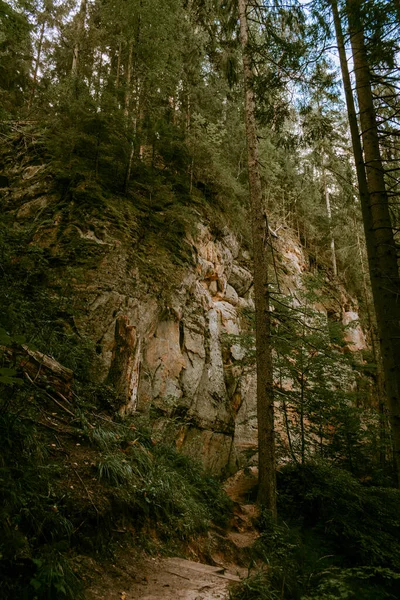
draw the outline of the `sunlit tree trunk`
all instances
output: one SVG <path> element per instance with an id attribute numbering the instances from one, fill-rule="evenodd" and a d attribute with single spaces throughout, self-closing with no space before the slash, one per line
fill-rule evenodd
<path id="1" fill-rule="evenodd" d="M 337 277 L 337 267 L 336 254 L 335 241 L 332 230 L 332 212 L 331 208 L 329 191 L 327 183 L 326 172 L 325 168 L 323 168 L 323 177 L 324 193 L 327 211 L 329 226 L 330 242 L 332 262 L 332 265 L 334 277 Z"/>
<path id="2" fill-rule="evenodd" d="M 263 206 L 262 188 L 259 165 L 257 130 L 255 114 L 255 98 L 253 88 L 253 74 L 249 52 L 247 12 L 247 0 L 238 0 L 243 65 L 245 98 L 245 119 L 248 155 L 248 166 L 253 248 L 253 265 L 256 320 L 257 399 L 259 474 L 258 503 L 266 507 L 276 517 L 276 482 L 275 459 L 274 409 L 272 352 L 271 343 L 271 322 L 268 271 L 267 252 L 269 234 L 267 218 Z"/>
<path id="3" fill-rule="evenodd" d="M 32 83 L 31 95 L 29 100 L 28 109 L 32 107 L 36 91 L 38 74 L 40 63 L 42 49 L 44 37 L 45 27 L 46 22 L 44 20 L 41 26 L 40 35 L 38 45 L 37 53 L 35 61 L 34 71 Z"/>
<path id="4" fill-rule="evenodd" d="M 73 52 L 73 58 L 72 67 L 71 71 L 73 75 L 78 75 L 79 60 L 79 56 L 85 23 L 87 4 L 87 0 L 81 0 L 80 8 L 79 13 L 77 17 L 77 21 L 76 38 L 74 47 Z"/>

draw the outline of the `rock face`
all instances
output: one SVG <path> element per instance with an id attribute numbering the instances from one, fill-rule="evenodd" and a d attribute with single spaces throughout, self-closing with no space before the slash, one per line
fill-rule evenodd
<path id="1" fill-rule="evenodd" d="M 46 250 L 55 262 L 68 263 L 72 246 L 75 267 L 69 275 L 68 284 L 72 306 L 79 306 L 73 322 L 80 335 L 88 337 L 95 343 L 102 367 L 97 372 L 98 379 L 114 386 L 121 402 L 120 413 L 126 415 L 137 411 L 151 415 L 156 433 L 161 437 L 170 437 L 183 452 L 201 460 L 215 474 L 232 473 L 248 462 L 248 458 L 255 454 L 257 445 L 256 384 L 254 369 L 241 363 L 246 353 L 238 336 L 246 332 L 246 314 L 254 310 L 250 256 L 241 246 L 237 238 L 226 228 L 215 237 L 205 224 L 198 223 L 196 231 L 186 235 L 184 242 L 192 250 L 192 265 L 180 266 L 178 281 L 167 294 L 157 296 L 148 278 L 144 283 L 140 263 L 134 261 L 126 238 L 117 232 L 112 222 L 91 215 L 86 225 L 83 219 L 77 223 L 58 208 L 56 198 L 47 194 L 30 179 L 30 171 L 20 192 L 5 197 L 5 205 L 14 211 L 17 228 L 45 213 L 46 219 L 35 228 L 32 243 Z M 309 268 L 305 254 L 296 238 L 284 229 L 276 241 L 281 292 L 294 294 L 302 287 L 302 275 Z M 169 284 L 158 248 L 155 244 L 152 266 L 155 280 Z M 366 346 L 363 332 L 358 324 L 348 330 L 348 344 L 358 351 Z M 342 319 L 345 324 L 357 321 L 356 311 L 348 308 Z M 64 272 L 55 270 L 54 282 L 64 277 Z M 145 255 L 141 264 L 146 266 L 149 258 Z M 86 258 L 80 267 L 80 255 Z"/>
<path id="2" fill-rule="evenodd" d="M 342 322 L 346 329 L 345 328 L 344 338 L 348 345 L 350 351 L 355 352 L 363 350 L 367 348 L 367 345 L 364 333 L 361 326 L 359 322 L 359 314 L 355 311 L 343 311 Z"/>
<path id="3" fill-rule="evenodd" d="M 252 279 L 249 270 L 240 265 L 239 244 L 229 232 L 222 240 L 215 241 L 206 227 L 200 225 L 197 238 L 191 240 L 196 258 L 195 268 L 187 279 L 185 287 L 173 301 L 174 307 L 169 320 L 163 319 L 155 324 L 153 332 L 143 342 L 141 373 L 138 390 L 138 411 L 148 411 L 155 407 L 159 410 L 157 425 L 160 431 L 166 431 L 171 423 L 171 418 L 176 419 L 176 438 L 178 448 L 194 457 L 200 458 L 207 468 L 216 473 L 235 469 L 237 460 L 234 441 L 235 433 L 235 418 L 238 406 L 238 392 L 229 385 L 227 372 L 233 359 L 230 348 L 223 341 L 223 335 L 238 335 L 241 331 L 241 309 L 238 305 L 240 300 L 242 306 L 252 306 L 250 287 Z M 231 280 L 238 288 L 228 282 L 234 269 L 241 275 Z"/>

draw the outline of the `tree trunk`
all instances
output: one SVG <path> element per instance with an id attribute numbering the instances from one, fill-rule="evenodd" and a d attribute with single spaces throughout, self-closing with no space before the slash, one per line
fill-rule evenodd
<path id="1" fill-rule="evenodd" d="M 299 416 L 300 420 L 300 428 L 301 450 L 301 464 L 305 464 L 305 421 L 304 423 L 305 415 L 304 405 L 305 403 L 305 387 L 304 374 L 302 371 L 300 381 L 300 412 Z"/>
<path id="2" fill-rule="evenodd" d="M 77 19 L 77 25 L 76 38 L 74 47 L 73 51 L 73 55 L 72 70 L 71 68 L 72 75 L 77 75 L 78 73 L 79 55 L 82 38 L 82 35 L 84 30 L 86 14 L 87 0 L 81 0 L 80 8 L 79 13 Z"/>
<path id="3" fill-rule="evenodd" d="M 43 43 L 44 35 L 46 20 L 44 20 L 41 27 L 39 40 L 37 54 L 35 61 L 34 73 L 33 76 L 31 94 L 28 106 L 28 110 L 30 110 L 32 106 L 34 99 L 36 91 L 37 83 L 37 79 L 40 63 L 41 54 Z"/>
<path id="4" fill-rule="evenodd" d="M 380 419 L 380 464 L 383 470 L 386 463 L 386 451 L 385 453 L 387 435 L 386 430 L 386 415 L 385 413 L 387 402 L 385 395 L 383 370 L 378 337 L 376 331 L 376 326 L 373 309 L 371 305 L 371 297 L 369 291 L 368 282 L 360 238 L 358 231 L 356 220 L 354 220 L 354 225 L 357 232 L 357 244 L 361 269 L 363 285 L 364 300 L 366 308 L 368 326 L 371 343 L 372 352 L 374 364 L 376 365 L 376 373 L 375 392 L 377 397 Z"/>
<path id="5" fill-rule="evenodd" d="M 131 98 L 131 84 L 133 64 L 133 42 L 131 41 L 129 45 L 128 62 L 126 68 L 126 80 L 125 87 L 124 110 L 124 115 L 127 119 L 129 115 L 130 102 Z"/>
<path id="6" fill-rule="evenodd" d="M 398 271 L 392 230 L 381 164 L 375 114 L 372 98 L 370 75 L 365 49 L 362 29 L 355 27 L 354 18 L 359 12 L 359 0 L 348 0 L 348 7 L 352 11 L 351 26 L 352 42 L 363 139 L 368 175 L 367 179 L 346 55 L 343 32 L 337 4 L 337 0 L 331 0 L 349 121 L 358 182 L 374 305 L 378 329 L 380 346 L 385 378 L 386 393 L 389 405 L 395 452 L 395 461 L 398 483 L 400 468 L 400 370 L 398 366 L 400 362 L 400 345 Z"/>
<path id="7" fill-rule="evenodd" d="M 239 0 L 240 36 L 243 64 L 245 99 L 245 117 L 248 157 L 248 167 L 253 246 L 255 307 L 256 315 L 256 354 L 257 376 L 257 404 L 259 471 L 258 503 L 269 509 L 274 517 L 276 516 L 276 486 L 273 375 L 271 340 L 271 322 L 267 254 L 267 246 L 269 235 L 267 218 L 263 208 L 262 186 L 259 170 L 258 145 L 255 111 L 255 98 L 253 88 L 253 74 L 248 43 L 247 0 Z"/>
<path id="8" fill-rule="evenodd" d="M 376 286 L 374 297 L 387 395 L 389 406 L 394 445 L 396 470 L 398 479 L 400 472 L 400 297 L 399 272 L 396 248 L 390 214 L 380 149 L 377 123 L 372 91 L 371 76 L 365 44 L 364 33 L 360 17 L 361 0 L 348 0 L 347 5 L 349 13 L 349 30 L 351 42 L 358 100 L 368 187 L 370 196 L 370 210 L 377 257 L 377 271 L 374 275 Z"/>
<path id="9" fill-rule="evenodd" d="M 133 159 L 134 157 L 134 144 L 132 140 L 129 156 L 128 163 L 126 169 L 124 183 L 124 192 L 125 196 L 128 192 L 129 188 L 129 183 L 131 175 Z"/>
<path id="10" fill-rule="evenodd" d="M 328 185 L 327 187 L 326 171 L 323 167 L 323 178 L 324 192 L 327 211 L 329 224 L 330 240 L 331 251 L 332 261 L 332 265 L 334 277 L 337 277 L 337 265 L 336 256 L 335 241 L 332 230 L 332 215 Z"/>
<path id="11" fill-rule="evenodd" d="M 119 41 L 118 48 L 118 52 L 117 65 L 116 70 L 117 68 L 116 77 L 115 86 L 117 90 L 119 88 L 120 78 L 121 61 L 122 45 L 121 41 Z"/>

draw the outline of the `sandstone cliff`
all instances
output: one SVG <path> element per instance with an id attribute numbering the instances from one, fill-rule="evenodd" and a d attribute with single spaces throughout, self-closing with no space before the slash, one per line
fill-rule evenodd
<path id="1" fill-rule="evenodd" d="M 91 340 L 99 357 L 95 378 L 115 387 L 120 401 L 119 412 L 124 415 L 137 411 L 150 415 L 158 435 L 173 437 L 181 450 L 199 459 L 214 473 L 233 473 L 256 451 L 257 430 L 254 368 L 242 364 L 244 351 L 237 336 L 247 332 L 246 314 L 253 312 L 251 258 L 248 250 L 227 225 L 215 231 L 205 211 L 184 207 L 179 216 L 177 229 L 170 196 L 166 209 L 150 203 L 144 208 L 120 196 L 103 198 L 85 182 L 75 188 L 74 193 L 55 191 L 46 173 L 46 165 L 10 169 L 10 184 L 2 189 L 2 205 L 17 230 L 29 231 L 29 246 L 42 248 L 50 260 L 49 285 L 55 295 L 63 298 L 72 307 L 74 327 L 79 334 Z M 279 292 L 293 295 L 303 287 L 303 275 L 310 270 L 310 260 L 292 230 L 281 227 L 275 239 L 275 271 L 279 281 Z M 339 285 L 335 289 L 326 277 L 331 294 L 315 305 L 322 315 L 356 325 L 346 331 L 350 349 L 358 351 L 366 347 L 365 337 L 359 324 L 356 304 Z M 177 257 L 171 244 L 165 244 L 172 227 L 181 258 Z M 191 219 L 181 218 L 186 210 Z M 158 220 L 155 227 L 152 209 Z"/>

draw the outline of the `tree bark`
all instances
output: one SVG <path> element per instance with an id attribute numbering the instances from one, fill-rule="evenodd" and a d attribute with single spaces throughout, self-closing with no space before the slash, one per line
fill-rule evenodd
<path id="1" fill-rule="evenodd" d="M 117 66 L 116 69 L 117 69 L 115 86 L 117 90 L 119 88 L 120 78 L 121 61 L 122 45 L 121 41 L 119 41 L 118 48 Z"/>
<path id="2" fill-rule="evenodd" d="M 395 464 L 399 484 L 400 464 L 400 284 L 396 247 L 390 213 L 380 149 L 377 121 L 373 98 L 370 72 L 360 11 L 362 0 L 347 0 L 349 27 L 353 58 L 365 160 L 367 181 L 370 197 L 370 210 L 377 257 L 376 288 L 374 295 L 382 358 L 385 375 L 385 383 L 391 419 L 391 424 L 393 433 Z"/>
<path id="3" fill-rule="evenodd" d="M 394 444 L 395 466 L 398 484 L 400 469 L 400 368 L 400 302 L 399 277 L 397 261 L 380 154 L 375 112 L 373 104 L 369 66 L 365 50 L 364 37 L 359 18 L 360 0 L 348 0 L 349 17 L 355 73 L 366 165 L 365 166 L 347 61 L 341 21 L 336 0 L 331 0 L 347 107 L 360 196 L 370 275 L 385 381 Z"/>
<path id="4" fill-rule="evenodd" d="M 253 248 L 253 265 L 256 323 L 257 406 L 259 470 L 258 503 L 266 507 L 276 517 L 276 480 L 275 457 L 274 407 L 272 352 L 271 343 L 271 323 L 267 252 L 269 234 L 267 218 L 263 206 L 262 186 L 259 168 L 258 145 L 255 111 L 255 97 L 253 87 L 253 74 L 249 52 L 247 13 L 247 0 L 239 0 L 240 40 L 242 48 L 245 100 L 245 119 L 247 143 L 249 184 Z"/>
<path id="5" fill-rule="evenodd" d="M 131 98 L 131 84 L 133 64 L 133 40 L 129 44 L 128 60 L 126 68 L 126 80 L 125 87 L 124 110 L 124 115 L 127 119 L 129 115 L 130 102 Z"/>
<path id="6" fill-rule="evenodd" d="M 356 220 L 354 220 L 354 225 L 357 232 L 357 244 L 361 269 L 363 285 L 364 300 L 366 308 L 368 326 L 371 343 L 372 354 L 374 363 L 376 366 L 376 373 L 375 390 L 380 418 L 380 462 L 382 469 L 386 466 L 386 441 L 387 437 L 386 428 L 386 421 L 387 401 L 385 396 L 384 383 L 384 379 L 382 363 L 380 351 L 379 339 L 377 335 L 374 309 L 371 305 L 371 295 L 369 291 L 367 275 L 360 238 L 358 231 Z"/>
<path id="7" fill-rule="evenodd" d="M 73 371 L 63 366 L 52 357 L 31 349 L 27 345 L 23 345 L 16 348 L 11 348 L 4 346 L 0 346 L 0 359 L 7 365 L 12 365 L 21 369 L 26 378 L 37 386 L 55 393 L 64 400 L 71 401 L 73 393 L 72 389 L 74 376 Z"/>

